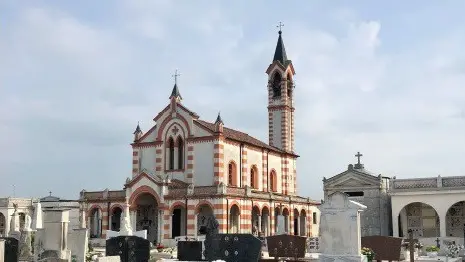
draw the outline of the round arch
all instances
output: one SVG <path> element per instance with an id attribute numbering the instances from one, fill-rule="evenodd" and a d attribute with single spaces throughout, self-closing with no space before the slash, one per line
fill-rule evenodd
<path id="1" fill-rule="evenodd" d="M 131 194 L 131 195 L 129 199 L 129 203 L 131 207 L 131 209 L 135 209 L 136 208 L 136 204 L 137 198 L 144 194 L 149 194 L 154 197 L 156 201 L 160 208 L 164 208 L 163 207 L 161 203 L 160 198 L 156 191 L 153 188 L 146 185 L 144 185 L 139 187 Z"/>
<path id="2" fill-rule="evenodd" d="M 208 206 L 211 210 L 213 212 L 214 212 L 214 208 L 213 203 L 212 205 L 209 201 L 205 200 L 202 200 L 196 205 L 195 210 L 195 214 L 197 214 L 201 211 L 200 208 L 204 206 Z"/>
<path id="3" fill-rule="evenodd" d="M 438 213 L 434 207 L 428 204 L 421 202 L 412 202 L 405 205 L 400 211 L 398 216 L 399 236 L 408 236 L 408 229 L 413 231 L 414 238 L 439 237 L 440 235 L 440 219 Z"/>
<path id="4" fill-rule="evenodd" d="M 465 217 L 465 201 L 458 201 L 449 207 L 446 213 L 445 224 L 446 222 L 446 236 L 449 237 L 463 237 L 464 232 L 465 228 L 464 229 Z"/>

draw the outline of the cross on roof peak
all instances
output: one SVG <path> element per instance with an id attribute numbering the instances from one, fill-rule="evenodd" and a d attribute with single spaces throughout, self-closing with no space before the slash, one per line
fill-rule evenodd
<path id="1" fill-rule="evenodd" d="M 282 27 L 285 25 L 281 22 L 279 22 L 279 24 L 275 27 L 279 28 L 279 34 L 283 33 L 282 32 Z"/>
<path id="2" fill-rule="evenodd" d="M 364 155 L 359 152 L 356 152 L 358 153 L 354 156 L 357 157 L 358 161 L 358 165 L 360 165 L 361 164 L 360 159 L 360 158 Z"/>
<path id="3" fill-rule="evenodd" d="M 176 84 L 177 84 L 177 80 L 178 76 L 182 75 L 180 73 L 179 75 L 177 68 L 175 71 L 175 74 L 171 76 L 174 77 L 175 83 Z"/>

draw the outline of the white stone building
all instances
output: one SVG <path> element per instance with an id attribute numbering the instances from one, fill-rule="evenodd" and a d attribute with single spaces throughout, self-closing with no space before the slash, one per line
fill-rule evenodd
<path id="1" fill-rule="evenodd" d="M 268 104 L 263 104 L 263 109 L 268 111 L 269 139 L 268 144 L 250 136 L 246 133 L 225 126 L 220 116 L 213 123 L 203 120 L 183 104 L 181 95 L 176 81 L 169 99 L 169 103 L 153 118 L 154 126 L 144 133 L 138 125 L 134 133 L 132 165 L 132 176 L 126 180 L 123 190 L 113 191 L 81 192 L 81 199 L 85 204 L 91 236 L 98 238 L 104 237 L 107 229 L 117 230 L 119 226 L 118 221 L 126 197 L 130 207 L 133 226 L 136 230 L 144 229 L 148 230 L 148 240 L 170 244 L 175 236 L 196 235 L 207 217 L 214 215 L 219 222 L 221 232 L 259 232 L 266 235 L 273 234 L 276 230 L 276 221 L 278 213 L 285 216 L 285 227 L 287 232 L 299 235 L 318 235 L 316 221 L 318 202 L 298 196 L 296 181 L 297 173 L 296 164 L 298 156 L 294 150 L 294 69 L 291 61 L 287 57 L 280 30 L 278 41 L 272 62 L 267 69 L 268 85 L 263 87 L 268 91 Z"/>
<path id="2" fill-rule="evenodd" d="M 408 230 L 412 230 L 415 238 L 418 238 L 425 243 L 430 245 L 435 244 L 435 239 L 446 240 L 452 240 L 457 242 L 463 244 L 465 219 L 465 176 L 453 177 L 439 177 L 407 179 L 397 179 L 394 177 L 391 181 L 390 191 L 392 211 L 393 236 L 408 236 Z"/>
<path id="3" fill-rule="evenodd" d="M 361 232 L 362 236 L 369 236 L 378 235 L 387 236 L 391 235 L 391 210 L 388 192 L 389 188 L 389 178 L 381 175 L 376 175 L 365 169 L 363 164 L 360 163 L 360 158 L 362 155 L 358 152 L 358 163 L 354 165 L 350 164 L 347 170 L 328 179 L 324 178 L 323 180 L 325 201 L 331 193 L 342 192 L 347 194 L 349 199 L 367 206 L 367 209 L 361 213 Z"/>
<path id="4" fill-rule="evenodd" d="M 28 198 L 5 197 L 7 198 L 0 198 L 0 235 L 4 236 L 8 236 L 10 231 L 10 227 L 11 217 L 14 212 L 14 205 L 17 205 L 17 210 L 19 217 L 20 227 L 24 226 L 25 218 L 25 214 L 28 213 L 31 215 L 33 211 L 33 199 Z"/>
<path id="5" fill-rule="evenodd" d="M 43 209 L 51 209 L 64 208 L 69 209 L 69 214 L 70 219 L 69 228 L 74 229 L 79 228 L 79 209 L 80 205 L 78 201 L 72 200 L 64 200 L 50 195 L 41 199 L 33 198 L 22 198 L 12 197 L 0 198 L 0 234 L 4 236 L 8 235 L 10 231 L 10 227 L 11 217 L 14 212 L 14 204 L 18 205 L 17 206 L 17 211 L 19 215 L 20 229 L 24 225 L 25 219 L 25 214 L 28 213 L 33 219 L 35 210 L 35 205 L 39 200 Z"/>

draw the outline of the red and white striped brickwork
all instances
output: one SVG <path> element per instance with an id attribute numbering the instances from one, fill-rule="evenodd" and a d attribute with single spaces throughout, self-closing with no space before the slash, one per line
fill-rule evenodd
<path id="1" fill-rule="evenodd" d="M 139 160 L 140 162 L 139 155 L 139 148 L 135 147 L 133 149 L 132 169 L 132 176 L 133 178 L 137 176 L 139 173 Z"/>
<path id="2" fill-rule="evenodd" d="M 218 139 L 214 140 L 214 150 L 213 154 L 214 166 L 214 184 L 219 184 L 220 182 L 227 183 L 227 182 L 224 178 L 224 144 L 222 143 L 222 139 Z"/>
<path id="3" fill-rule="evenodd" d="M 248 185 L 249 187 L 250 185 L 250 180 L 249 182 L 247 178 L 248 174 L 248 164 L 247 151 L 248 153 L 246 146 L 243 146 L 242 149 L 242 160 L 241 158 L 242 166 L 242 186 Z"/>
<path id="4" fill-rule="evenodd" d="M 187 167 L 186 182 L 189 183 L 193 183 L 194 181 L 193 179 L 195 175 L 194 162 L 194 145 L 191 139 L 187 144 Z"/>

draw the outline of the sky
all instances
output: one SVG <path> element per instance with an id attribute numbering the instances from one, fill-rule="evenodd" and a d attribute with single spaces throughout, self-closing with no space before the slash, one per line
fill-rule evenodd
<path id="1" fill-rule="evenodd" d="M 278 35 L 276 25 L 283 21 L 283 37 L 287 53 L 296 70 L 295 115 L 298 189 L 300 195 L 318 200 L 323 198 L 322 179 L 345 171 L 348 164 L 356 162 L 355 154 L 360 150 L 366 169 L 376 174 L 400 178 L 465 175 L 465 59 L 464 2 L 456 1 L 281 1 L 134 0 L 122 1 L 0 1 L 0 196 L 41 197 L 50 194 L 71 199 L 78 198 L 81 190 L 122 189 L 125 179 L 131 175 L 132 153 L 130 145 L 137 122 L 145 132 L 154 124 L 152 118 L 168 104 L 175 68 L 181 73 L 178 82 L 184 105 L 208 121 L 214 121 L 219 110 L 226 125 L 268 142 L 267 83 L 266 70 L 272 59 Z"/>

